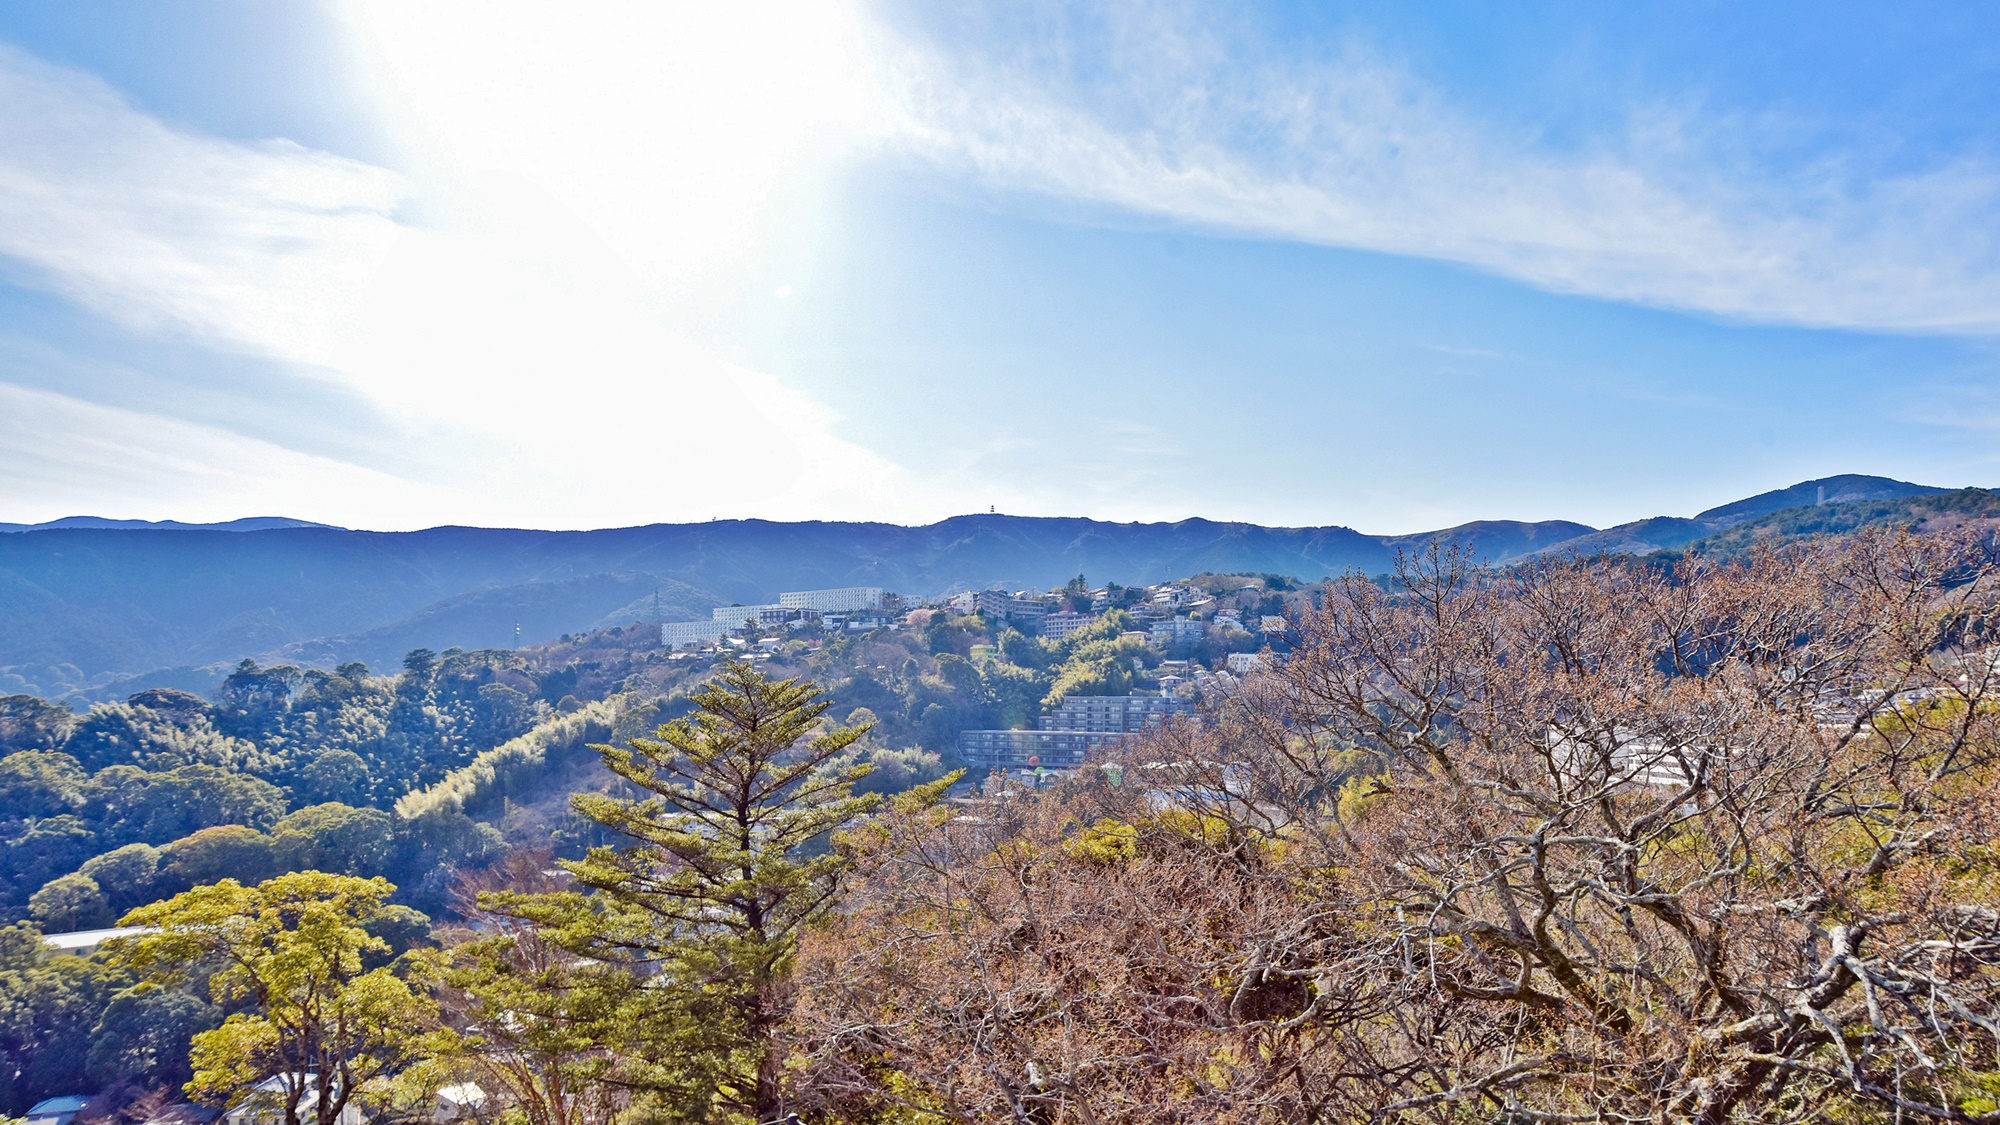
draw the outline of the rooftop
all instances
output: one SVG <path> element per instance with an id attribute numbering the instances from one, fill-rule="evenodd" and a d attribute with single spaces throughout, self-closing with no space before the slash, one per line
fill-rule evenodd
<path id="1" fill-rule="evenodd" d="M 123 927 L 69 932 L 43 935 L 43 943 L 63 953 L 87 953 L 110 939 L 154 932 L 152 927 Z"/>

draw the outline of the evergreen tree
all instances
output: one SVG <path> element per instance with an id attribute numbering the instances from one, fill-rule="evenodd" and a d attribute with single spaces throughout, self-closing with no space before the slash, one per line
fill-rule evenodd
<path id="1" fill-rule="evenodd" d="M 543 924 L 555 939 L 597 958 L 651 973 L 645 988 L 632 989 L 615 1021 L 623 1028 L 622 1055 L 644 1062 L 619 1079 L 652 1095 L 658 1116 L 686 1121 L 775 1120 L 784 1112 L 776 1034 L 790 1010 L 789 975 L 800 932 L 834 904 L 850 861 L 827 841 L 836 830 L 873 810 L 882 798 L 851 791 L 872 766 L 826 767 L 866 733 L 867 726 L 824 728 L 819 719 L 832 703 L 810 682 L 769 680 L 744 663 L 731 663 L 693 700 L 699 710 L 621 748 L 597 746 L 608 769 L 649 796 L 637 800 L 589 793 L 572 798 L 578 812 L 634 841 L 624 848 L 599 847 L 568 868 L 578 882 L 598 893 L 488 899 Z M 908 799 L 933 803 L 955 776 L 918 788 Z"/>

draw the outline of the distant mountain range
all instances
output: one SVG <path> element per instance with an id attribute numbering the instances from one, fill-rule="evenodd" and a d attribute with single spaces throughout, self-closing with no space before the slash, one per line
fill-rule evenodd
<path id="1" fill-rule="evenodd" d="M 1583 554 L 1621 553 L 1638 554 L 1681 549 L 1731 527 L 1777 512 L 1802 507 L 1903 499 L 1944 494 L 1953 490 L 1879 477 L 1849 474 L 1799 483 L 1788 488 L 1770 491 L 1709 509 L 1690 518 L 1658 516 L 1580 534 L 1546 549 Z"/>
<path id="2" fill-rule="evenodd" d="M 970 588 L 1047 588 L 1083 573 L 1094 583 L 1142 584 L 1206 571 L 1284 573 L 1313 581 L 1349 571 L 1385 572 L 1398 552 L 1451 541 L 1496 565 L 1551 551 L 1642 553 L 1679 548 L 1726 533 L 1745 539 L 1776 514 L 1808 507 L 1827 513 L 1915 503 L 1950 490 L 1877 477 L 1840 475 L 1750 497 L 1685 518 L 1663 516 L 1602 529 L 1567 521 L 1482 521 L 1418 535 L 1376 536 L 1343 527 L 1285 528 L 1195 519 L 1172 523 L 1122 524 L 1083 519 L 970 514 L 919 527 L 874 523 L 726 521 L 571 532 L 445 527 L 405 533 L 354 531 L 272 516 L 201 526 L 77 517 L 0 533 L 0 694 L 17 691 L 95 699 L 157 685 L 198 689 L 243 655 L 324 664 L 357 659 L 385 668 L 412 647 L 507 647 L 570 632 L 622 621 L 693 618 L 722 603 L 771 601 L 780 590 L 868 584 L 923 596 Z"/>
<path id="3" fill-rule="evenodd" d="M 243 532 L 302 527 L 332 527 L 325 524 L 282 517 L 246 517 L 226 522 L 193 524 L 174 521 L 121 520 L 90 516 L 72 516 L 37 524 L 0 523 L 0 533 L 73 528 L 133 530 L 166 530 L 181 531 L 202 530 Z"/>

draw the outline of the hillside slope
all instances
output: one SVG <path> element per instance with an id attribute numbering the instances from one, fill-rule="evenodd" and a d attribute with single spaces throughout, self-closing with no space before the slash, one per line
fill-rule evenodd
<path id="1" fill-rule="evenodd" d="M 327 638 L 379 635 L 381 645 L 472 646 L 511 636 L 517 621 L 529 643 L 586 626 L 648 594 L 654 580 L 684 584 L 685 604 L 768 601 L 781 590 L 865 584 L 922 594 L 991 586 L 1047 588 L 1082 573 L 1097 581 L 1140 583 L 1204 571 L 1269 571 L 1316 579 L 1356 569 L 1379 573 L 1407 541 L 1462 534 L 1488 561 L 1504 562 L 1534 543 L 1574 536 L 1583 524 L 1492 522 L 1418 537 L 1372 537 L 1344 527 L 1282 528 L 1195 519 L 1168 524 L 1121 524 L 1081 519 L 970 515 L 919 527 L 864 523 L 734 521 L 568 532 L 443 527 L 405 534 L 290 527 L 257 532 L 52 529 L 0 536 L 0 691 L 35 686 L 52 693 L 115 674 L 236 659 Z M 564 601 L 559 584 L 602 575 L 644 576 L 546 617 L 522 609 L 518 599 Z M 445 602 L 484 592 L 484 600 L 448 607 Z"/>
<path id="2" fill-rule="evenodd" d="M 1781 509 L 1746 519 L 1692 544 L 1690 548 L 1721 557 L 1731 556 L 1756 543 L 1772 539 L 1817 535 L 1842 534 L 1866 527 L 1902 526 L 1931 530 L 1966 524 L 2000 522 L 2000 492 L 1971 488 L 1892 498 L 1882 498 Z"/>
<path id="3" fill-rule="evenodd" d="M 1773 490 L 1705 510 L 1693 517 L 1657 516 L 1587 533 L 1539 550 L 1567 554 L 1646 554 L 1663 550 L 1680 550 L 1733 526 L 1778 512 L 1823 505 L 1835 506 L 1867 501 L 1889 501 L 1949 493 L 1949 489 L 1874 476 L 1846 474 L 1801 482 L 1784 489 Z"/>
<path id="4" fill-rule="evenodd" d="M 1271 572 L 1315 580 L 1351 571 L 1382 573 L 1398 553 L 1439 541 L 1460 544 L 1491 565 L 1547 551 L 1642 553 L 1685 546 L 1733 527 L 1755 527 L 1802 496 L 1848 503 L 1894 503 L 1936 497 L 1945 490 L 1878 477 L 1842 476 L 1807 482 L 1710 509 L 1695 518 L 1659 517 L 1600 531 L 1569 521 L 1479 521 L 1433 532 L 1381 537 L 1338 526 L 1288 528 L 1198 519 L 1148 524 L 990 514 L 962 516 L 919 527 L 874 523 L 724 521 L 569 532 L 449 527 L 397 534 L 300 525 L 243 530 L 248 520 L 213 529 L 54 527 L 0 535 L 0 692 L 73 693 L 162 669 L 175 669 L 176 684 L 196 682 L 214 665 L 252 655 L 321 663 L 358 658 L 378 667 L 408 648 L 512 646 L 516 624 L 525 644 L 629 617 L 652 617 L 652 592 L 661 590 L 660 617 L 699 618 L 711 604 L 768 602 L 781 590 L 869 584 L 923 596 L 970 588 L 1049 588 L 1076 576 L 1135 585 L 1202 572 Z"/>

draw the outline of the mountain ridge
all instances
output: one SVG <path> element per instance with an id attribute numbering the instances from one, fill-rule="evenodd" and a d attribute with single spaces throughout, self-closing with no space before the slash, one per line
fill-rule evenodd
<path id="1" fill-rule="evenodd" d="M 1779 512 L 1798 508 L 1933 496 L 1953 492 L 1946 488 L 1859 474 L 1844 474 L 1801 482 L 1707 509 L 1692 517 L 1658 516 L 1627 522 L 1554 544 L 1534 553 L 1641 554 L 1685 548 L 1737 525 Z"/>
<path id="2" fill-rule="evenodd" d="M 174 520 L 151 521 L 78 515 L 35 524 L 0 523 L 0 533 L 82 528 L 115 530 L 212 531 L 247 532 L 297 527 L 332 528 L 345 531 L 333 525 L 279 516 L 246 517 L 215 523 L 186 523 Z"/>
<path id="3" fill-rule="evenodd" d="M 185 672 L 245 656 L 319 662 L 394 659 L 396 647 L 475 647 L 510 642 L 519 623 L 523 644 L 543 641 L 647 604 L 650 588 L 671 591 L 674 613 L 698 617 L 709 605 L 773 600 L 780 590 L 869 584 L 926 597 L 966 588 L 1049 588 L 1082 573 L 1096 583 L 1143 584 L 1205 571 L 1285 573 L 1308 580 L 1389 570 L 1397 553 L 1440 541 L 1458 544 L 1492 565 L 1551 551 L 1644 553 L 1687 546 L 1740 514 L 1746 519 L 1829 484 L 1839 496 L 1928 496 L 1946 489 L 1852 475 L 1809 481 L 1711 509 L 1702 517 L 1657 517 L 1600 530 L 1574 521 L 1480 521 L 1409 535 L 1369 535 L 1345 526 L 1279 527 L 1198 518 L 1153 524 L 973 513 L 918 526 L 866 522 L 738 520 L 572 531 L 445 526 L 410 532 L 374 532 L 315 525 L 233 530 L 164 523 L 140 527 L 53 527 L 0 536 L 0 692 L 77 693 L 165 668 Z"/>

